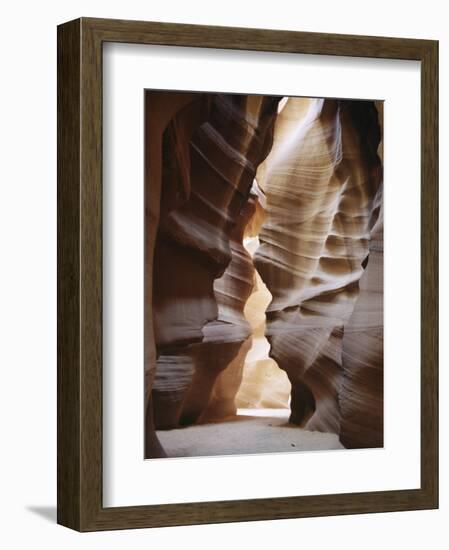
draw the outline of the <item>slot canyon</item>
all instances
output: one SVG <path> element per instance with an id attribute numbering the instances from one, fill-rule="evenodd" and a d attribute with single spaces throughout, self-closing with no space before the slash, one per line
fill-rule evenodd
<path id="1" fill-rule="evenodd" d="M 383 447 L 383 102 L 375 101 L 188 92 L 145 91 L 145 305 L 144 309 L 145 411 L 145 458 Z"/>

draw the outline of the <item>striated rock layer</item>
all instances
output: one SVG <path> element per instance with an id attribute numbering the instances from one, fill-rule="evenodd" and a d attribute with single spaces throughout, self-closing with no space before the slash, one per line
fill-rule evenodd
<path id="1" fill-rule="evenodd" d="M 342 351 L 343 379 L 339 397 L 341 417 L 340 440 L 345 447 L 350 448 L 383 447 L 383 274 L 383 216 L 381 202 L 382 192 L 380 188 L 372 217 L 376 220 L 371 231 L 368 263 L 360 281 L 360 294 L 351 317 L 345 328 Z"/>
<path id="2" fill-rule="evenodd" d="M 165 429 L 197 421 L 203 413 L 214 416 L 214 411 L 235 413 L 234 391 L 214 389 L 220 373 L 237 358 L 243 346 L 249 346 L 250 329 L 243 315 L 244 305 L 252 290 L 254 266 L 242 244 L 244 229 L 256 210 L 257 195 L 251 194 L 256 169 L 270 149 L 278 99 L 269 97 L 210 94 L 191 94 L 190 100 L 173 113 L 164 130 L 162 140 L 162 180 L 158 226 L 153 255 L 153 289 L 152 314 L 157 361 L 151 393 L 155 427 Z M 150 183 L 147 189 L 147 204 L 158 199 Z"/>
<path id="3" fill-rule="evenodd" d="M 267 217 L 260 234 L 260 246 L 255 255 L 255 266 L 273 297 L 267 309 L 267 336 L 271 346 L 271 356 L 287 374 L 292 385 L 290 421 L 309 429 L 336 433 L 340 432 L 340 415 L 339 397 L 342 381 L 342 341 L 345 327 L 352 315 L 359 293 L 359 282 L 367 260 L 375 200 L 382 180 L 381 164 L 377 152 L 380 136 L 376 110 L 372 102 L 289 98 L 277 118 L 273 148 L 257 176 L 267 196 Z M 343 393 L 340 402 L 346 400 Z"/>
<path id="4" fill-rule="evenodd" d="M 352 315 L 345 329 L 342 352 L 343 380 L 339 398 L 341 413 L 340 441 L 348 448 L 382 447 L 384 439 L 383 432 L 383 387 L 384 383 L 383 368 L 383 272 L 384 268 L 383 255 L 383 186 L 379 186 L 373 205 L 372 217 L 370 221 L 370 238 L 368 262 L 359 284 L 360 293 Z M 383 126 L 383 102 L 376 102 L 380 125 Z M 381 141 L 378 148 L 379 157 L 383 160 L 383 141 Z"/>
<path id="5" fill-rule="evenodd" d="M 154 277 L 153 270 L 154 250 L 159 222 L 161 206 L 162 172 L 162 144 L 164 132 L 174 115 L 187 104 L 195 101 L 197 94 L 188 93 L 168 94 L 164 92 L 154 92 L 145 94 L 145 193 L 146 197 L 145 204 L 145 297 L 144 320 L 144 358 L 145 380 L 145 456 L 161 457 L 166 455 L 155 433 L 152 391 L 156 370 L 156 360 L 157 354 L 154 334 L 153 311 L 153 283 Z"/>
<path id="6" fill-rule="evenodd" d="M 159 457 L 165 454 L 155 431 L 234 417 L 237 407 L 291 407 L 290 422 L 304 428 L 337 434 L 346 447 L 380 446 L 383 440 L 382 181 L 380 126 L 382 104 L 373 102 L 256 96 L 174 92 L 146 92 L 145 343 L 146 457 Z"/>

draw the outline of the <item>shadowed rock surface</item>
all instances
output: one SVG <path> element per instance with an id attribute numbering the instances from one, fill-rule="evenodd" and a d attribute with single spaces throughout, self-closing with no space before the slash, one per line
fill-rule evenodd
<path id="1" fill-rule="evenodd" d="M 343 340 L 342 361 L 344 373 L 339 399 L 341 411 L 341 422 L 340 441 L 348 448 L 367 447 L 382 447 L 384 442 L 383 431 L 383 387 L 384 383 L 383 368 L 383 323 L 383 274 L 384 270 L 383 251 L 383 186 L 380 186 L 374 201 L 370 233 L 369 254 L 365 271 L 360 280 L 360 293 L 351 318 L 345 328 L 345 336 Z M 383 124 L 383 102 L 375 102 L 379 115 L 379 123 Z M 382 141 L 378 149 L 379 157 L 383 159 Z"/>
<path id="2" fill-rule="evenodd" d="M 214 409 L 229 413 L 235 410 L 232 398 L 218 388 L 213 392 L 218 376 L 237 356 L 250 337 L 249 326 L 243 315 L 243 308 L 252 289 L 254 267 L 242 243 L 245 227 L 254 213 L 257 197 L 250 195 L 256 170 L 270 149 L 278 99 L 268 97 L 213 94 L 196 94 L 189 102 L 174 113 L 163 133 L 162 144 L 162 190 L 160 196 L 160 214 L 153 261 L 153 315 L 157 365 L 152 390 L 155 427 L 167 429 L 197 421 L 206 410 L 213 396 L 210 413 L 214 416 Z M 147 190 L 147 202 L 156 201 L 150 180 Z"/>
<path id="3" fill-rule="evenodd" d="M 267 336 L 271 346 L 270 354 L 287 374 L 292 385 L 290 421 L 311 430 L 340 433 L 339 395 L 342 381 L 342 344 L 344 329 L 350 318 L 359 295 L 359 284 L 369 252 L 370 230 L 376 208 L 374 200 L 382 181 L 382 170 L 377 152 L 380 136 L 376 108 L 372 102 L 289 98 L 276 122 L 273 150 L 264 162 L 262 184 L 267 197 L 267 217 L 260 234 L 261 244 L 255 255 L 255 265 L 273 297 L 267 309 Z"/>
<path id="4" fill-rule="evenodd" d="M 354 101 L 275 97 L 178 92 L 146 92 L 146 134 L 145 341 L 146 457 L 164 457 L 164 441 L 171 441 L 169 456 L 173 456 L 173 440 L 163 430 L 186 435 L 191 428 L 173 429 L 196 424 L 218 427 L 217 421 L 234 418 L 238 407 L 290 409 L 290 428 L 335 433 L 345 447 L 370 447 L 383 445 L 383 239 L 382 224 L 381 103 Z M 263 425 L 258 421 L 246 424 L 260 431 Z"/>

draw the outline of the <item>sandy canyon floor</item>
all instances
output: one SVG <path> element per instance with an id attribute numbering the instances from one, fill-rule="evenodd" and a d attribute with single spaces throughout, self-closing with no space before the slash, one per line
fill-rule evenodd
<path id="1" fill-rule="evenodd" d="M 304 430 L 288 423 L 288 419 L 290 411 L 286 409 L 239 409 L 238 414 L 223 421 L 191 426 L 183 428 L 156 432 L 169 458 L 180 457 L 210 456 L 288 452 L 344 449 L 336 434 Z"/>

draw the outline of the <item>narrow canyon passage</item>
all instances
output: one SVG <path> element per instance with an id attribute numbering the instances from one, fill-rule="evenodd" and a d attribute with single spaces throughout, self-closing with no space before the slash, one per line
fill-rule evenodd
<path id="1" fill-rule="evenodd" d="M 245 360 L 241 384 L 235 397 L 236 406 L 239 414 L 248 414 L 246 409 L 254 409 L 256 414 L 259 409 L 279 410 L 279 416 L 288 418 L 290 414 L 290 401 L 291 385 L 285 372 L 281 370 L 275 361 L 270 356 L 270 346 L 266 336 L 266 310 L 272 299 L 270 292 L 255 269 L 253 290 L 245 305 L 244 314 L 251 328 L 252 334 L 252 345 L 247 354 Z M 261 215 L 260 223 L 256 226 L 251 228 L 251 232 L 244 238 L 243 244 L 252 259 L 260 244 L 259 233 L 263 219 Z M 267 206 L 263 198 L 263 209 Z M 264 195 L 259 190 L 259 195 Z"/>
<path id="2" fill-rule="evenodd" d="M 291 385 L 286 374 L 269 355 L 270 347 L 265 335 L 266 325 L 265 310 L 273 298 L 257 272 L 254 271 L 254 287 L 244 307 L 244 315 L 251 328 L 252 340 L 243 363 L 240 385 L 235 396 L 236 414 L 179 429 L 157 431 L 159 439 L 169 457 L 209 456 L 224 455 L 339 449 L 343 447 L 335 434 L 327 434 L 303 430 L 289 423 Z M 260 243 L 258 236 L 261 227 L 262 215 L 258 224 L 253 223 L 243 240 L 243 244 L 252 259 Z M 222 374 L 217 384 L 225 387 L 232 383 L 232 376 L 236 375 L 228 368 Z"/>
<path id="3" fill-rule="evenodd" d="M 147 171 L 147 213 L 154 231 L 146 239 L 146 361 L 146 458 L 218 455 L 383 446 L 383 400 L 382 223 L 382 171 L 380 153 L 381 106 L 372 102 L 173 92 L 148 92 L 146 100 L 148 154 L 152 160 Z"/>

